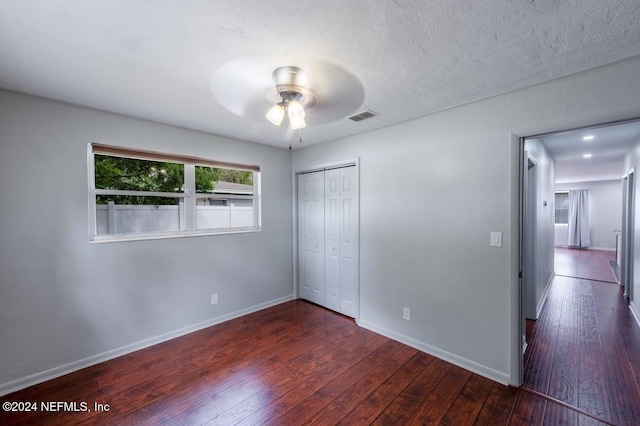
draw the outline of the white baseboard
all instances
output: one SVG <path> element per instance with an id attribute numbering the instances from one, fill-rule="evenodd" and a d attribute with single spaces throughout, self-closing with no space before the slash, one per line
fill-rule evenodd
<path id="1" fill-rule="evenodd" d="M 1 396 L 56 378 L 111 359 L 148 347 L 224 322 L 286 302 L 294 300 L 293 294 L 256 305 L 185 327 L 118 348 L 59 366 L 18 379 L 0 384 L 0 396 Z"/>
<path id="2" fill-rule="evenodd" d="M 615 252 L 616 250 L 615 248 L 603 247 L 589 247 L 586 249 L 591 250 L 595 250 L 604 251 Z"/>
<path id="3" fill-rule="evenodd" d="M 629 305 L 629 307 L 639 327 L 640 327 L 640 309 L 639 311 L 635 304 L 636 303 L 631 302 Z"/>
<path id="4" fill-rule="evenodd" d="M 591 247 L 593 246 L 587 247 L 579 247 L 563 245 L 556 245 L 553 247 L 560 248 L 580 249 L 604 251 L 615 252 L 617 248 L 603 247 Z"/>
<path id="5" fill-rule="evenodd" d="M 553 272 L 550 277 L 543 292 L 542 296 L 539 300 L 537 305 L 536 314 L 536 319 L 539 318 L 541 312 L 547 299 L 547 297 L 550 291 L 552 282 L 555 276 L 555 272 Z"/>
<path id="6" fill-rule="evenodd" d="M 509 385 L 509 374 L 504 372 L 499 371 L 489 367 L 451 353 L 412 338 L 365 321 L 359 321 L 358 325 L 379 334 L 427 353 L 455 365 L 505 385 Z"/>

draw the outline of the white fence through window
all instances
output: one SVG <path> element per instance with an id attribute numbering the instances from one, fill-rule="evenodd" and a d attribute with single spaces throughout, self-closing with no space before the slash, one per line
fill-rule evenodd
<path id="1" fill-rule="evenodd" d="M 106 204 L 96 204 L 96 226 L 98 235 L 139 233 L 180 231 L 186 229 L 185 222 L 185 211 L 183 202 L 178 205 L 121 205 L 110 202 Z M 236 206 L 232 204 L 226 206 L 210 206 L 196 205 L 196 226 L 197 230 L 249 227 L 254 226 L 254 215 L 252 206 Z"/>

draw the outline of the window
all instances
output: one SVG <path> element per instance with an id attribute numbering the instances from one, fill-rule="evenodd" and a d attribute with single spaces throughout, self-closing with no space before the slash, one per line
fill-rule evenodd
<path id="1" fill-rule="evenodd" d="M 92 241 L 105 241 L 198 235 L 220 233 L 254 231 L 260 229 L 259 188 L 260 173 L 258 166 L 232 164 L 199 158 L 133 150 L 96 144 L 89 144 L 90 236 Z"/>
<path id="2" fill-rule="evenodd" d="M 568 224 L 569 200 L 569 196 L 568 192 L 555 192 L 555 224 Z"/>

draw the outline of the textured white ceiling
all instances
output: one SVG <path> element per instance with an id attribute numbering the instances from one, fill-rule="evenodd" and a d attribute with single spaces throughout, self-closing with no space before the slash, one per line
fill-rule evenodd
<path id="1" fill-rule="evenodd" d="M 597 181 L 621 179 L 624 173 L 623 164 L 624 157 L 640 142 L 640 121 L 631 122 L 557 133 L 540 137 L 540 141 L 544 144 L 552 158 L 556 161 L 556 183 Z M 584 154 L 592 154 L 591 158 L 583 158 Z M 584 140 L 584 136 L 594 136 L 589 140 Z"/>
<path id="2" fill-rule="evenodd" d="M 638 0 L 487 0 L 413 1 L 286 0 L 273 3 L 262 0 L 213 1 L 209 0 L 0 0 L 0 87 L 16 91 L 199 130 L 285 147 L 294 136 L 285 129 L 234 115 L 215 101 L 210 86 L 214 73 L 229 62 L 257 56 L 288 57 L 293 63 L 299 56 L 334 64 L 357 77 L 365 91 L 361 109 L 372 109 L 381 115 L 358 124 L 344 119 L 309 127 L 303 131 L 305 145 L 336 139 L 472 101 L 640 55 L 640 10 Z M 306 69 L 312 77 L 315 69 Z"/>

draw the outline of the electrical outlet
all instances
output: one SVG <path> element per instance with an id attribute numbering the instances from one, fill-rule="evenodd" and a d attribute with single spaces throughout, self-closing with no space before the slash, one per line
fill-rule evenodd
<path id="1" fill-rule="evenodd" d="M 219 301 L 218 294 L 216 293 L 211 295 L 211 304 L 214 305 L 219 303 Z"/>
<path id="2" fill-rule="evenodd" d="M 403 307 L 403 319 L 409 321 L 410 321 L 410 317 L 411 311 L 410 309 L 405 307 L 404 309 Z"/>

